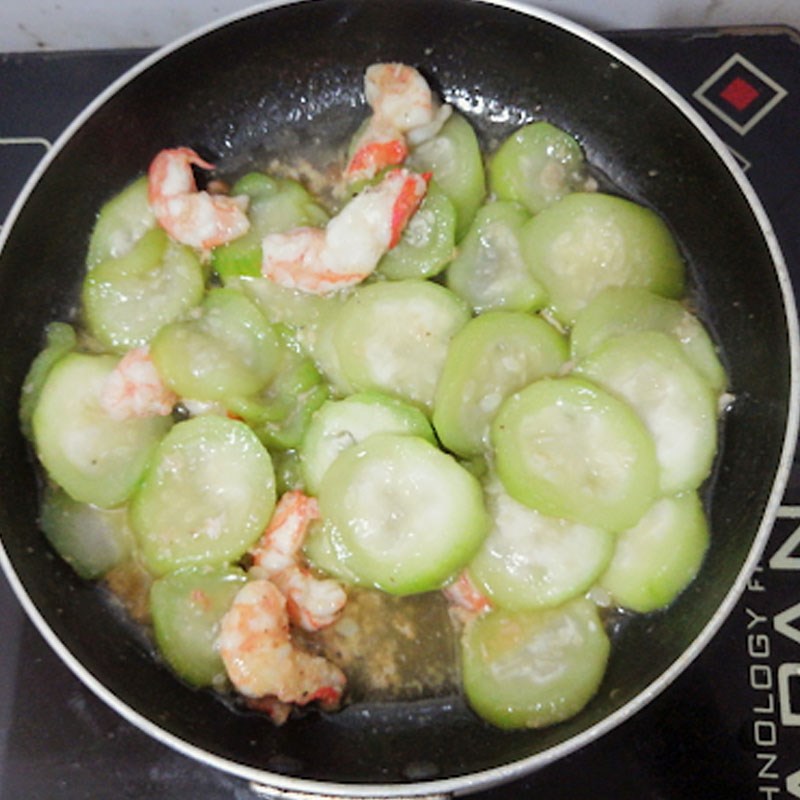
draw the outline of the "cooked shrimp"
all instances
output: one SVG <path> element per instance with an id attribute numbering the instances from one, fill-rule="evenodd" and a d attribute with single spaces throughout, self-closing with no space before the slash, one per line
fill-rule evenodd
<path id="1" fill-rule="evenodd" d="M 454 582 L 443 589 L 443 593 L 450 604 L 450 613 L 457 621 L 464 622 L 491 609 L 492 605 L 490 599 L 479 590 L 472 580 L 467 571 L 463 571 Z"/>
<path id="2" fill-rule="evenodd" d="M 285 598 L 275 585 L 266 578 L 248 581 L 238 592 L 231 607 L 222 618 L 218 640 L 219 651 L 229 677 L 235 688 L 243 695 L 249 698 L 273 697 L 282 703 L 304 705 L 318 700 L 324 708 L 333 709 L 339 705 L 346 683 L 346 678 L 340 669 L 326 659 L 300 650 L 291 640 Z"/>
<path id="3" fill-rule="evenodd" d="M 274 697 L 267 696 L 262 698 L 245 698 L 247 706 L 252 709 L 268 715 L 275 724 L 279 726 L 285 723 L 290 717 L 293 707 L 291 704 L 282 702 Z"/>
<path id="4" fill-rule="evenodd" d="M 350 287 L 362 281 L 372 273 L 383 255 L 397 244 L 408 221 L 424 198 L 430 176 L 413 173 L 405 169 L 396 169 L 389 172 L 377 185 L 367 187 L 346 204 L 339 214 L 332 218 L 325 229 L 303 227 L 284 233 L 267 235 L 262 242 L 262 274 L 279 285 L 312 293 L 323 294 Z"/>
<path id="5" fill-rule="evenodd" d="M 200 249 L 207 249 L 223 244 L 246 234 L 250 224 L 245 211 L 247 203 L 247 197 L 232 197 L 222 194 L 211 194 L 205 191 L 198 191 L 192 170 L 192 164 L 207 170 L 213 169 L 213 165 L 204 160 L 193 149 L 183 147 L 174 149 L 166 149 L 157 154 L 149 168 L 148 176 L 149 202 L 158 222 L 172 238 L 181 243 Z"/>
<path id="6" fill-rule="evenodd" d="M 100 399 L 100 405 L 113 419 L 123 421 L 127 419 L 170 415 L 179 397 L 164 384 L 151 358 L 147 347 L 139 347 L 131 350 L 123 356 L 106 381 Z"/>
<path id="7" fill-rule="evenodd" d="M 253 561 L 252 574 L 272 581 L 285 596 L 289 615 L 294 623 L 311 632 L 319 630 L 332 624 L 337 620 L 347 601 L 347 594 L 339 583 L 331 579 L 319 579 L 300 563 L 300 553 L 308 528 L 312 521 L 320 517 L 316 499 L 296 490 L 283 493 L 266 531 L 251 551 Z"/>
<path id="8" fill-rule="evenodd" d="M 416 129 L 430 125 L 439 115 L 439 105 L 424 77 L 413 67 L 398 63 L 374 64 L 367 68 L 365 75 L 365 95 L 368 103 L 378 118 L 393 125 L 402 133 L 408 133 Z"/>
<path id="9" fill-rule="evenodd" d="M 401 165 L 408 156 L 409 148 L 404 136 L 397 129 L 390 125 L 383 124 L 373 116 L 357 142 L 352 156 L 345 169 L 345 177 L 350 182 L 361 180 L 370 180 L 383 170 L 389 167 Z"/>
<path id="10" fill-rule="evenodd" d="M 262 577 L 270 577 L 296 564 L 309 526 L 312 521 L 319 518 L 319 511 L 316 499 L 298 490 L 289 490 L 282 495 L 277 504 L 270 522 L 259 540 L 251 551 L 254 567 Z"/>
<path id="11" fill-rule="evenodd" d="M 333 579 L 321 579 L 314 576 L 309 570 L 297 564 L 275 575 L 272 579 L 286 598 L 288 613 L 294 623 L 309 632 L 315 632 L 331 625 L 338 620 L 347 601 L 347 594 L 341 585 Z"/>
<path id="12" fill-rule="evenodd" d="M 348 180 L 370 179 L 383 169 L 402 164 L 409 153 L 409 143 L 417 144 L 435 136 L 451 113 L 450 106 L 439 104 L 424 77 L 413 67 L 397 63 L 372 64 L 365 72 L 365 97 L 372 110 L 372 115 L 356 145 L 354 154 L 344 172 Z"/>

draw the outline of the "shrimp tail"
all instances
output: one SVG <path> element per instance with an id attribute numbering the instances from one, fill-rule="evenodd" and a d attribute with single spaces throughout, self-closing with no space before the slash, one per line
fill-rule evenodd
<path id="1" fill-rule="evenodd" d="M 308 527 L 312 521 L 319 518 L 319 511 L 316 499 L 298 490 L 289 490 L 282 495 L 277 504 L 270 522 L 259 540 L 251 551 L 254 567 L 265 577 L 270 577 L 292 566 L 296 561 L 306 535 Z"/>
<path id="2" fill-rule="evenodd" d="M 309 696 L 309 702 L 318 702 L 323 710 L 333 710 L 339 707 L 342 697 L 342 688 L 337 686 L 325 686 L 318 689 Z"/>
<path id="3" fill-rule="evenodd" d="M 407 173 L 396 199 L 392 208 L 391 231 L 391 237 L 389 243 L 389 249 L 394 248 L 398 243 L 409 220 L 417 210 L 426 194 L 428 185 L 433 174 L 428 172 L 423 174 Z"/>
<path id="4" fill-rule="evenodd" d="M 176 149 L 189 163 L 198 167 L 206 171 L 211 171 L 215 169 L 215 165 L 202 158 L 195 150 L 187 147 L 180 147 Z"/>
<path id="5" fill-rule="evenodd" d="M 273 695 L 266 695 L 259 698 L 254 698 L 244 697 L 245 706 L 253 710 L 267 715 L 275 725 L 279 726 L 284 724 L 288 720 L 291 715 L 293 708 L 292 704 L 281 701 Z"/>
<path id="6" fill-rule="evenodd" d="M 294 624 L 308 631 L 316 631 L 333 624 L 339 617 L 347 602 L 347 594 L 340 584 L 331 579 L 319 579 L 300 563 L 301 551 L 310 524 L 320 517 L 317 499 L 297 490 L 290 490 L 283 494 L 264 533 L 250 552 L 253 562 L 250 574 L 273 581 L 285 598 L 288 614 Z"/>
<path id="7" fill-rule="evenodd" d="M 369 180 L 373 178 L 382 170 L 403 164 L 409 153 L 409 148 L 402 134 L 396 134 L 395 138 L 372 140 L 368 140 L 359 146 L 345 169 L 345 175 L 348 181 Z"/>
<path id="8" fill-rule="evenodd" d="M 194 165 L 206 170 L 213 170 L 215 165 L 203 159 L 194 149 L 185 147 L 162 149 L 153 159 L 148 170 L 148 198 L 151 206 L 157 207 L 168 197 L 197 191 L 197 185 L 190 169 L 186 170 L 187 166 Z"/>
<path id="9" fill-rule="evenodd" d="M 442 590 L 445 597 L 448 602 L 450 615 L 455 622 L 464 624 L 471 619 L 491 610 L 493 605 L 490 599 L 476 586 L 469 573 L 465 570 L 451 583 Z"/>

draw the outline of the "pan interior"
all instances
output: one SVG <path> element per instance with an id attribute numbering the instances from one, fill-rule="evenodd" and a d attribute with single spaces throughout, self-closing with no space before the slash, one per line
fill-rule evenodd
<path id="1" fill-rule="evenodd" d="M 713 617 L 748 557 L 770 493 L 782 447 L 788 411 L 790 354 L 783 302 L 768 246 L 742 190 L 704 136 L 645 78 L 598 46 L 549 21 L 499 6 L 455 0 L 329 0 L 275 7 L 226 24 L 161 57 L 104 101 L 61 147 L 19 213 L 0 258 L 0 333 L 3 339 L 0 406 L 2 425 L 0 521 L 4 546 L 17 577 L 51 631 L 94 678 L 134 712 L 190 746 L 243 767 L 333 783 L 386 784 L 452 778 L 523 760 L 573 738 L 638 696 L 682 655 Z M 620 633 L 604 685 L 596 699 L 575 719 L 544 731 L 499 732 L 477 721 L 456 697 L 416 703 L 349 708 L 336 716 L 308 715 L 279 729 L 255 714 L 236 714 L 209 693 L 186 689 L 154 659 L 146 640 L 131 634 L 119 613 L 51 554 L 36 527 L 35 474 L 19 432 L 16 410 L 20 386 L 48 321 L 67 316 L 76 300 L 88 234 L 100 204 L 145 169 L 152 155 L 165 146 L 187 145 L 232 171 L 240 171 L 298 147 L 313 155 L 350 137 L 365 113 L 360 89 L 364 68 L 375 61 L 401 61 L 418 66 L 435 88 L 472 121 L 487 148 L 529 119 L 546 119 L 578 135 L 590 160 L 621 192 L 656 209 L 672 226 L 686 254 L 700 312 L 720 342 L 737 399 L 725 423 L 724 442 L 708 500 L 714 541 L 700 577 L 668 612 L 632 620 Z"/>

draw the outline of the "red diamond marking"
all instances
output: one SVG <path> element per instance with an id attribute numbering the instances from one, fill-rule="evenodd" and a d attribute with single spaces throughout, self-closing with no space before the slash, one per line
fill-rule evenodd
<path id="1" fill-rule="evenodd" d="M 742 111 L 748 107 L 759 95 L 758 90 L 745 80 L 737 76 L 719 93 L 721 97 L 738 111 Z"/>

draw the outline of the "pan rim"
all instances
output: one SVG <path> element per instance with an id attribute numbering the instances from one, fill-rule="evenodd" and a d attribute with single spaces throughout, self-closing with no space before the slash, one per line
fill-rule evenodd
<path id="1" fill-rule="evenodd" d="M 336 783 L 289 776 L 247 766 L 211 753 L 164 730 L 117 697 L 78 660 L 44 620 L 19 579 L 4 546 L 0 540 L 0 565 L 25 613 L 60 659 L 87 688 L 134 726 L 161 743 L 186 756 L 247 781 L 255 786 L 291 794 L 287 796 L 371 797 L 396 798 L 470 793 L 514 780 L 551 763 L 591 743 L 638 712 L 663 692 L 696 658 L 733 610 L 762 554 L 788 482 L 800 424 L 800 339 L 796 302 L 789 274 L 776 234 L 758 196 L 725 144 L 694 108 L 665 81 L 630 54 L 597 33 L 558 14 L 520 0 L 466 0 L 472 3 L 518 12 L 550 24 L 587 42 L 644 78 L 703 135 L 736 182 L 760 228 L 771 257 L 782 296 L 789 346 L 790 387 L 786 428 L 772 488 L 750 551 L 737 577 L 711 619 L 679 657 L 657 679 L 619 709 L 572 738 L 539 753 L 494 768 L 447 778 L 416 782 L 384 784 Z M 93 100 L 68 124 L 36 167 L 16 199 L 0 231 L 1 253 L 20 213 L 44 173 L 77 131 L 115 94 L 169 54 L 206 35 L 238 21 L 281 7 L 309 3 L 315 0 L 267 0 L 201 26 L 149 54 L 113 82 Z"/>

